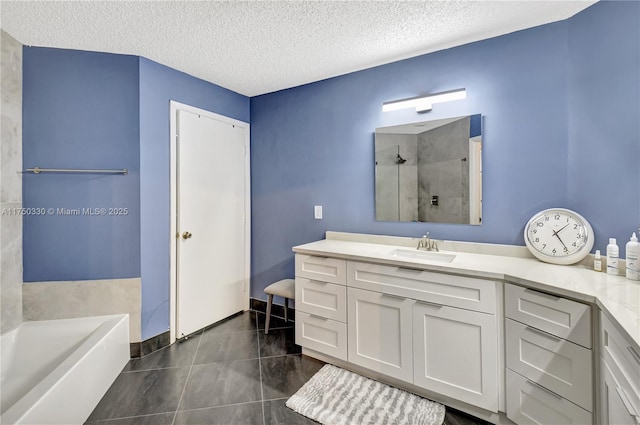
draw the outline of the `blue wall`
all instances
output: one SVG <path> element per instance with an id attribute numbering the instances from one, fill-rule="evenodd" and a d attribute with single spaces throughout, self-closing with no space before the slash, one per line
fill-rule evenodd
<path id="1" fill-rule="evenodd" d="M 637 231 L 640 224 L 640 2 L 600 2 L 569 21 L 569 65 L 568 69 L 569 97 L 568 120 L 570 124 L 568 170 L 569 206 L 584 213 L 590 220 L 596 234 L 596 248 L 604 252 L 609 237 L 617 237 L 621 258 L 625 255 L 625 245 L 633 231 Z"/>
<path id="2" fill-rule="evenodd" d="M 249 122 L 249 98 L 146 59 L 140 58 L 140 159 L 141 175 L 140 184 L 142 257 L 141 258 L 142 280 L 142 338 L 147 339 L 169 329 L 169 294 L 170 226 L 170 167 L 169 122 L 170 110 L 169 101 L 173 100 L 243 121 Z"/>
<path id="3" fill-rule="evenodd" d="M 23 179 L 24 207 L 65 208 L 127 207 L 127 216 L 100 217 L 51 215 L 24 217 L 24 281 L 86 280 L 142 277 L 142 338 L 147 339 L 167 330 L 169 326 L 170 185 L 169 130 L 169 101 L 174 100 L 244 121 L 249 122 L 249 98 L 143 58 L 92 52 L 24 47 L 23 167 L 119 169 L 127 167 L 129 175 L 91 175 L 75 174 L 37 175 L 25 174 Z"/>
<path id="4" fill-rule="evenodd" d="M 24 282 L 124 278 L 140 276 L 140 231 L 138 75 L 138 57 L 56 49 L 23 47 L 23 167 L 62 168 L 129 169 L 129 175 L 39 174 L 23 174 L 23 190 L 24 208 L 129 208 L 126 216 L 69 216 L 50 214 L 43 216 L 25 216 L 23 222 Z"/>
<path id="5" fill-rule="evenodd" d="M 523 225 L 537 211 L 551 207 L 576 207 L 596 228 L 596 248 L 604 249 L 608 235 L 624 240 L 640 223 L 638 177 L 638 67 L 640 51 L 638 47 L 638 3 L 600 3 L 568 20 L 438 52 L 251 99 L 252 153 L 252 297 L 264 298 L 263 288 L 269 283 L 294 274 L 292 246 L 323 238 L 326 230 L 385 234 L 417 237 L 429 230 L 434 238 L 523 245 Z M 477 226 L 434 223 L 392 223 L 375 221 L 373 132 L 376 127 L 474 113 L 483 113 L 483 225 Z M 382 102 L 452 89 L 466 87 L 468 99 L 439 105 L 425 115 L 410 110 L 381 113 Z M 324 220 L 313 220 L 313 205 L 324 205 Z M 601 178 L 608 169 L 618 173 L 616 178 Z M 612 86 L 614 93 L 601 95 Z M 625 121 L 616 128 L 616 119 Z M 618 93 L 628 87 L 630 93 Z"/>

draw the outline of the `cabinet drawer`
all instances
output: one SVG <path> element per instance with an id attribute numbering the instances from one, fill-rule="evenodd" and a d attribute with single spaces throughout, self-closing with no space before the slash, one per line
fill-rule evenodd
<path id="1" fill-rule="evenodd" d="M 506 355 L 508 368 L 533 381 L 589 411 L 592 411 L 592 389 L 593 385 L 592 376 L 592 352 L 586 348 L 506 318 L 505 324 L 506 338 Z"/>
<path id="2" fill-rule="evenodd" d="M 615 365 L 628 380 L 631 388 L 637 398 L 640 398 L 640 353 L 635 346 L 629 341 L 624 336 L 604 314 L 600 312 L 601 316 L 601 333 L 602 355 L 608 364 L 612 366 Z"/>
<path id="3" fill-rule="evenodd" d="M 487 313 L 496 314 L 496 287 L 493 281 L 406 268 L 355 262 L 349 262 L 347 272 L 347 285 L 367 290 L 382 292 L 428 302 Z"/>
<path id="4" fill-rule="evenodd" d="M 506 378 L 507 394 L 507 417 L 519 425 L 531 424 L 550 425 L 569 424 L 584 425 L 593 423 L 592 414 L 567 400 L 554 394 L 519 375 L 507 368 Z"/>
<path id="5" fill-rule="evenodd" d="M 346 286 L 333 284 L 321 281 L 312 280 L 305 278 L 297 277 L 295 285 L 296 299 L 296 309 L 300 311 L 324 317 L 342 322 L 346 322 Z"/>
<path id="6" fill-rule="evenodd" d="M 313 256 L 301 254 L 295 254 L 295 273 L 296 277 L 304 277 L 310 279 L 345 285 L 346 281 L 346 260 L 325 257 Z"/>
<path id="7" fill-rule="evenodd" d="M 296 344 L 342 360 L 347 360 L 347 329 L 346 324 L 329 319 L 308 314 L 300 311 L 296 311 L 295 332 L 295 338 Z"/>
<path id="8" fill-rule="evenodd" d="M 591 335 L 591 311 L 588 305 L 511 284 L 505 284 L 505 316 L 588 348 L 592 348 Z"/>

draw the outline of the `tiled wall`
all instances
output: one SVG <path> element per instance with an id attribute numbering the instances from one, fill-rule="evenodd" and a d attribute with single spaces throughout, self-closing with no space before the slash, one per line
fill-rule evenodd
<path id="1" fill-rule="evenodd" d="M 469 164 L 468 160 L 469 150 L 470 119 L 466 118 L 445 125 L 420 134 L 418 138 L 418 197 L 419 201 L 418 212 L 418 217 L 421 222 L 436 222 L 469 224 Z M 438 203 L 437 207 L 431 204 L 432 196 L 438 196 Z"/>
<path id="2" fill-rule="evenodd" d="M 128 313 L 130 326 L 130 342 L 141 342 L 141 278 L 136 278 L 126 279 L 92 280 L 86 281 L 67 281 L 24 283 L 22 291 L 24 315 L 24 320 L 49 320 Z"/>
<path id="3" fill-rule="evenodd" d="M 376 220 L 387 221 L 416 221 L 418 217 L 418 180 L 417 135 L 380 133 L 375 135 L 376 163 Z M 407 162 L 398 164 L 398 155 Z"/>
<path id="4" fill-rule="evenodd" d="M 7 330 L 22 321 L 22 216 L 17 213 L 22 206 L 22 193 L 21 176 L 19 172 L 22 168 L 22 45 L 3 31 L 0 31 L 1 43 L 1 138 L 0 199 L 2 211 L 0 222 L 1 265 L 0 276 L 0 319 L 1 331 Z"/>

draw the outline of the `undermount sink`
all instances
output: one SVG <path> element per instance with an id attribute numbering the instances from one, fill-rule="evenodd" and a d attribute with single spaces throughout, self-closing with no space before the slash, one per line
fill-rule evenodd
<path id="1" fill-rule="evenodd" d="M 415 249 L 395 249 L 389 252 L 389 256 L 396 257 L 414 259 L 437 262 L 450 263 L 456 258 L 456 254 L 449 254 L 430 251 L 422 251 Z"/>

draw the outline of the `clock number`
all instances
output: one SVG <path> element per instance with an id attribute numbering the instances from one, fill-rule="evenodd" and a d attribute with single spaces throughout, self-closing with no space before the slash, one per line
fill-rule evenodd
<path id="1" fill-rule="evenodd" d="M 547 245 L 548 244 L 543 244 L 543 249 L 545 249 Z"/>
<path id="2" fill-rule="evenodd" d="M 572 244 L 573 247 L 576 247 L 577 245 L 576 241 L 575 243 L 574 241 Z"/>
<path id="3" fill-rule="evenodd" d="M 537 229 L 533 229 L 532 232 L 534 234 L 538 233 L 537 232 Z"/>
<path id="4" fill-rule="evenodd" d="M 574 224 L 573 229 L 576 230 L 578 229 L 578 224 Z"/>
<path id="5" fill-rule="evenodd" d="M 538 222 L 537 225 L 539 227 L 543 227 L 544 225 L 544 223 L 542 222 Z"/>
<path id="6" fill-rule="evenodd" d="M 538 243 L 540 241 L 539 238 L 535 238 L 535 242 Z"/>
<path id="7" fill-rule="evenodd" d="M 564 247 L 563 250 L 565 253 L 568 252 L 568 248 L 566 247 Z"/>
<path id="8" fill-rule="evenodd" d="M 557 213 L 554 217 L 555 220 L 560 220 L 560 215 L 558 214 Z"/>
<path id="9" fill-rule="evenodd" d="M 557 252 L 555 248 L 552 250 L 553 255 L 554 254 L 556 254 L 556 252 Z"/>
<path id="10" fill-rule="evenodd" d="M 545 221 L 549 221 L 549 217 L 547 216 L 545 216 Z"/>

